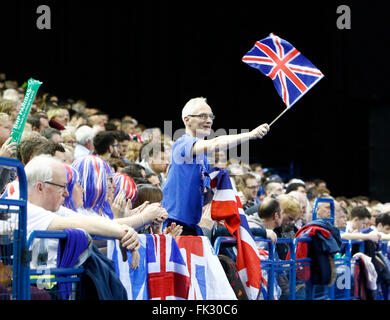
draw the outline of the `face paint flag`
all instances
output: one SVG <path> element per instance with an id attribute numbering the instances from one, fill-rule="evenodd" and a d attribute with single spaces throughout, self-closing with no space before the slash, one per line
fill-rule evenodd
<path id="1" fill-rule="evenodd" d="M 271 33 L 267 38 L 257 41 L 254 46 L 242 59 L 242 61 L 259 70 L 265 75 L 271 78 L 279 95 L 288 109 L 295 103 L 317 83 L 324 76 L 321 71 L 316 68 L 312 63 L 287 41 Z"/>

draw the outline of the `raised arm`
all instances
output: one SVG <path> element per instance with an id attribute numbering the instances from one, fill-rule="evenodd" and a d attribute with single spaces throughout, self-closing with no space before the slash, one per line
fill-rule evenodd
<path id="1" fill-rule="evenodd" d="M 208 151 L 224 151 L 237 146 L 242 143 L 246 142 L 252 139 L 262 138 L 266 135 L 269 130 L 269 124 L 262 124 L 253 130 L 249 132 L 239 134 L 227 135 L 220 136 L 213 139 L 207 140 L 198 140 L 194 145 L 192 150 L 194 155 L 205 153 Z"/>

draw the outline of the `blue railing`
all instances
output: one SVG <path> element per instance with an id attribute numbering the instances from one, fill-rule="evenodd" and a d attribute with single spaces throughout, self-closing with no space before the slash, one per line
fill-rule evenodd
<path id="1" fill-rule="evenodd" d="M 27 224 L 26 226 L 27 216 L 27 181 L 23 165 L 19 160 L 15 159 L 0 157 L 0 166 L 9 167 L 16 171 L 19 181 L 19 192 L 20 196 L 18 200 L 8 199 L 0 199 L 0 214 L 11 213 L 19 217 L 13 221 L 17 221 L 17 227 L 13 230 L 12 239 L 12 259 L 9 252 L 5 253 L 9 256 L 0 258 L 12 260 L 12 271 L 13 275 L 12 284 L 12 295 L 13 299 L 26 299 L 28 294 L 25 284 L 28 278 L 28 268 L 26 242 Z"/>

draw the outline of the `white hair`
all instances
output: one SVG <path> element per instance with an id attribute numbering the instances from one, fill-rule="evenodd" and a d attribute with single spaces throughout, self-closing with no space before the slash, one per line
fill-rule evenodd
<path id="1" fill-rule="evenodd" d="M 184 123 L 184 117 L 188 116 L 189 115 L 194 114 L 195 111 L 198 106 L 203 104 L 206 103 L 206 98 L 202 97 L 197 97 L 199 98 L 194 98 L 188 101 L 182 110 L 182 119 Z"/>
<path id="2" fill-rule="evenodd" d="M 52 165 L 56 163 L 61 164 L 59 161 L 50 155 L 43 154 L 35 157 L 28 162 L 25 167 L 25 172 L 28 186 L 28 190 L 32 190 L 39 181 L 51 181 L 53 174 Z"/>
<path id="3" fill-rule="evenodd" d="M 75 137 L 78 144 L 85 145 L 90 140 L 92 141 L 94 137 L 94 130 L 89 126 L 84 125 L 84 126 L 79 127 L 75 132 Z"/>

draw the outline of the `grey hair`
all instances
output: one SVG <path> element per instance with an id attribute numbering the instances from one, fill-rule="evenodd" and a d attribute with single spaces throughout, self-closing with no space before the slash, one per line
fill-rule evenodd
<path id="1" fill-rule="evenodd" d="M 202 104 L 207 103 L 206 98 L 202 97 L 199 97 L 189 100 L 183 108 L 182 111 L 182 119 L 185 124 L 184 117 L 185 117 L 194 113 L 197 107 Z"/>
<path id="2" fill-rule="evenodd" d="M 28 188 L 29 191 L 32 190 L 39 181 L 51 181 L 53 174 L 52 165 L 55 163 L 61 163 L 51 155 L 43 154 L 35 157 L 28 162 L 25 167 L 25 172 L 27 180 Z"/>
<path id="3" fill-rule="evenodd" d="M 78 144 L 85 145 L 88 141 L 89 140 L 93 140 L 94 136 L 94 130 L 89 126 L 84 125 L 84 126 L 79 127 L 75 132 L 75 137 Z"/>

